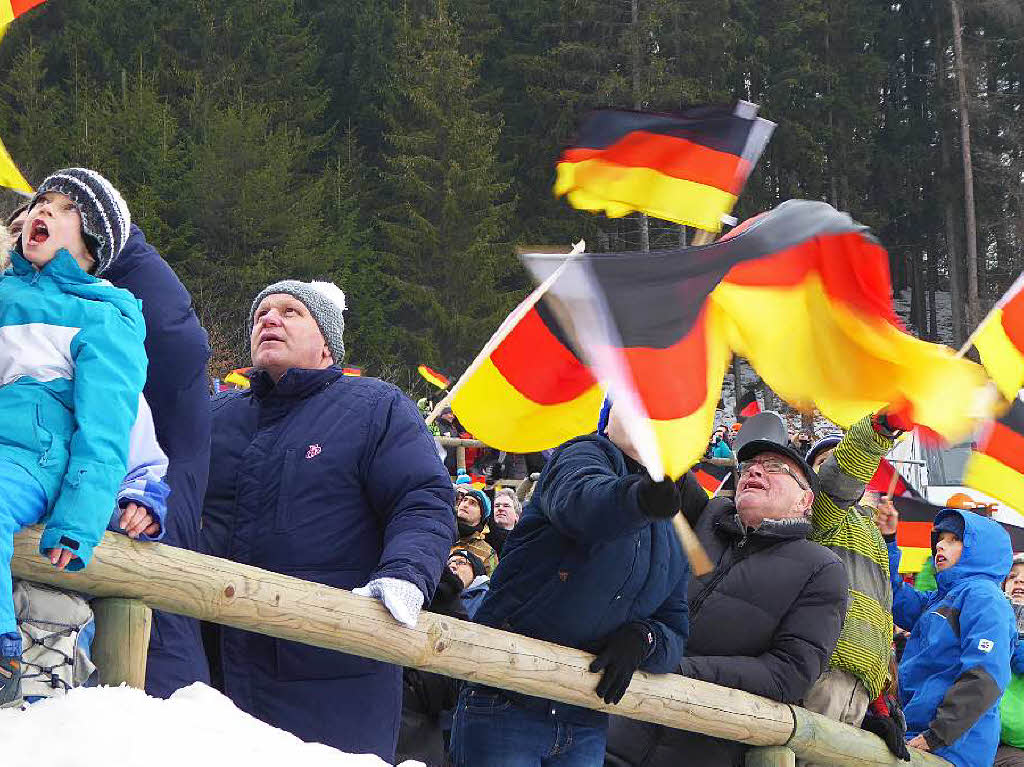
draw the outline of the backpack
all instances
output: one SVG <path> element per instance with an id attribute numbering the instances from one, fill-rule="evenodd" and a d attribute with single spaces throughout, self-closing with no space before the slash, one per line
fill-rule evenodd
<path id="1" fill-rule="evenodd" d="M 93 675 L 96 668 L 91 662 L 89 652 L 95 628 L 93 611 L 84 597 L 77 593 L 60 590 L 46 585 L 15 579 L 13 589 L 14 604 L 23 644 L 22 661 L 23 670 L 22 693 L 27 700 L 64 696 L 71 688 L 84 685 Z"/>

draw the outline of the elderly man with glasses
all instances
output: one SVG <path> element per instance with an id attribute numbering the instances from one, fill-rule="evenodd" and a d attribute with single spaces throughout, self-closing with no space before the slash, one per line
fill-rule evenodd
<path id="1" fill-rule="evenodd" d="M 741 432 L 735 498 L 708 498 L 683 489 L 683 510 L 716 568 L 700 578 L 692 575 L 689 585 L 690 637 L 680 674 L 789 703 L 799 703 L 827 666 L 840 634 L 847 603 L 848 576 L 839 556 L 809 539 L 818 478 L 799 452 L 790 445 L 783 424 L 773 412 L 756 416 L 761 422 L 775 420 L 762 438 L 744 442 Z M 743 764 L 745 745 L 616 717 L 610 726 L 607 765 L 699 765 L 710 767 Z M 688 474 L 682 482 L 687 485 L 694 481 Z"/>

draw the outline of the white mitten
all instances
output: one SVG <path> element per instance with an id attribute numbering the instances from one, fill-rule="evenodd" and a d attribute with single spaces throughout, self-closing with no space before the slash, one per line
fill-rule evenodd
<path id="1" fill-rule="evenodd" d="M 373 597 L 381 599 L 387 609 L 397 621 L 409 628 L 415 628 L 418 617 L 423 605 L 424 599 L 423 594 L 417 586 L 401 579 L 386 577 L 372 580 L 364 587 L 353 589 L 352 594 Z"/>

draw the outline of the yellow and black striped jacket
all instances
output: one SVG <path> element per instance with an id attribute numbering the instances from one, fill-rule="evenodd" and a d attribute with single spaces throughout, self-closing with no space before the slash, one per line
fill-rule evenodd
<path id="1" fill-rule="evenodd" d="M 849 579 L 849 601 L 841 634 L 829 666 L 851 673 L 863 681 L 872 700 L 880 693 L 887 675 L 893 633 L 892 594 L 886 545 L 874 522 L 855 508 L 865 488 L 893 443 L 872 429 L 870 418 L 864 418 L 852 427 L 819 471 L 819 491 L 813 503 L 811 539 L 831 549 L 845 564 Z"/>

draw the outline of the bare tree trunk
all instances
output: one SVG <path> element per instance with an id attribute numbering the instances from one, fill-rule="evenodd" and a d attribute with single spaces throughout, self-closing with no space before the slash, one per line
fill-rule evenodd
<path id="1" fill-rule="evenodd" d="M 926 286 L 926 291 L 928 326 L 927 337 L 932 343 L 940 340 L 937 322 L 936 299 L 936 290 L 938 281 L 937 254 L 937 237 L 936 244 L 929 252 L 925 282 Z"/>
<path id="2" fill-rule="evenodd" d="M 966 64 L 963 52 L 961 18 L 958 0 L 950 0 L 953 30 L 953 40 L 957 80 L 961 135 L 961 143 L 964 178 L 964 199 L 967 254 L 967 278 L 966 291 L 967 325 L 971 332 L 980 321 L 980 310 L 978 288 L 978 266 L 977 229 L 974 194 L 969 109 L 966 81 Z"/>
<path id="3" fill-rule="evenodd" d="M 678 242 L 680 247 L 687 247 L 688 243 L 687 228 L 686 226 L 681 224 L 678 231 Z"/>
<path id="4" fill-rule="evenodd" d="M 946 71 L 945 46 L 942 33 L 942 24 L 936 8 L 936 81 L 939 93 L 940 117 L 939 121 L 941 182 L 945 240 L 952 319 L 952 346 L 957 349 L 963 343 L 967 336 L 964 319 L 963 283 L 957 236 L 953 194 L 951 179 L 952 171 L 946 86 Z"/>
<path id="5" fill-rule="evenodd" d="M 639 28 L 639 0 L 631 0 L 632 63 L 632 85 L 634 105 L 634 109 L 638 111 L 642 109 L 642 103 L 640 83 L 640 72 L 642 64 L 642 57 L 641 40 Z M 650 251 L 650 227 L 648 217 L 645 213 L 639 213 L 639 228 L 641 251 Z"/>
<path id="6" fill-rule="evenodd" d="M 732 357 L 731 366 L 734 383 L 734 418 L 738 420 L 740 416 L 740 409 L 739 405 L 743 392 L 742 380 L 739 357 L 735 353 Z"/>

